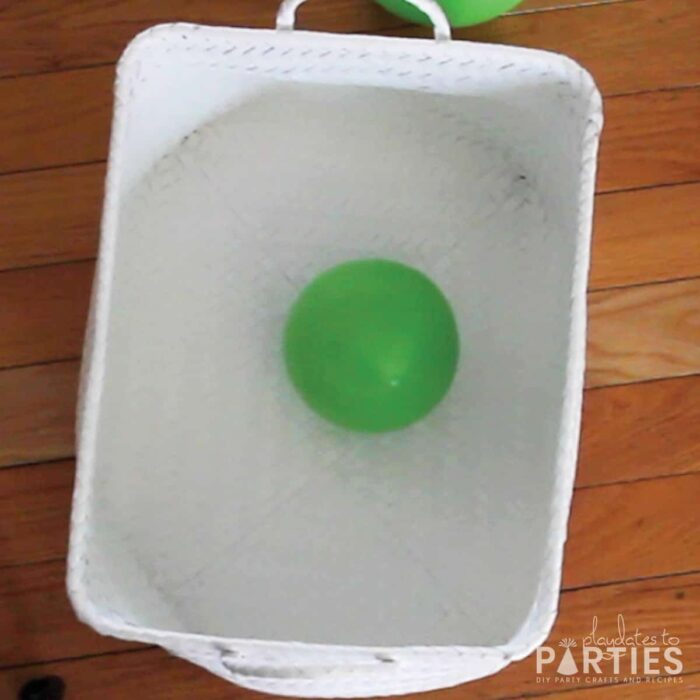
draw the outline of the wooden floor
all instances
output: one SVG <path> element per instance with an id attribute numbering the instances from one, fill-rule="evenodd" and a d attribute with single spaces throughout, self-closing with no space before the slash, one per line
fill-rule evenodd
<path id="1" fill-rule="evenodd" d="M 613 637 L 621 613 L 629 626 L 657 634 L 664 628 L 681 639 L 684 683 L 593 687 L 583 680 L 564 686 L 538 684 L 532 657 L 493 677 L 433 696 L 443 698 L 508 698 L 561 693 L 571 700 L 606 700 L 610 698 L 700 698 L 700 2 L 696 0 L 527 0 L 515 13 L 480 28 L 457 32 L 458 37 L 539 47 L 568 53 L 594 73 L 605 99 L 606 122 L 601 152 L 589 300 L 590 336 L 582 447 L 566 559 L 561 612 L 550 642 L 586 635 L 596 614 L 602 631 Z M 64 560 L 74 463 L 73 428 L 77 374 L 96 247 L 109 128 L 114 60 L 130 37 L 144 26 L 169 19 L 270 27 L 278 0 L 5 0 L 0 7 L 0 699 L 11 700 L 26 679 L 49 673 L 63 676 L 71 700 L 118 699 L 213 700 L 251 695 L 159 650 L 100 637 L 75 620 L 64 593 Z M 418 34 L 364 0 L 312 0 L 299 14 L 304 27 L 347 32 Z"/>

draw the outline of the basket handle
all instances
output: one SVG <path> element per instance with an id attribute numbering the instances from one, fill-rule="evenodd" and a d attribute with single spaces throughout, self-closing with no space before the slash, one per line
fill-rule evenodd
<path id="1" fill-rule="evenodd" d="M 396 676 L 398 663 L 390 657 L 382 655 L 377 655 L 374 661 L 362 663 L 353 663 L 340 665 L 323 663 L 311 664 L 274 664 L 240 659 L 238 654 L 233 654 L 222 652 L 220 656 L 221 666 L 236 680 L 236 676 L 249 679 L 263 680 L 286 680 L 291 682 L 302 680 L 310 681 L 314 680 L 319 681 L 325 680 L 330 676 L 335 680 L 346 678 L 351 680 L 361 674 L 371 677 Z"/>
<path id="2" fill-rule="evenodd" d="M 451 37 L 451 31 L 449 22 L 443 10 L 436 0 L 409 0 L 407 1 L 428 16 L 434 27 L 434 36 L 437 41 L 448 41 Z M 276 21 L 276 28 L 279 30 L 290 30 L 294 29 L 296 9 L 306 0 L 282 0 L 281 4 L 278 11 Z"/>

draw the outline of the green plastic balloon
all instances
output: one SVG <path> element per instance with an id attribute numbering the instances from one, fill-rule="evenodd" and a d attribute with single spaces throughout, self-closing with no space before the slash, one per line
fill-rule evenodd
<path id="1" fill-rule="evenodd" d="M 302 292 L 291 308 L 284 333 L 284 353 L 287 370 L 293 384 L 306 403 L 321 416 L 336 424 L 356 431 L 381 432 L 402 428 L 425 416 L 441 401 L 453 381 L 459 356 L 459 336 L 453 312 L 444 295 L 430 279 L 416 269 L 389 260 L 368 259 L 348 262 L 329 269 L 313 280 Z"/>
<path id="2" fill-rule="evenodd" d="M 464 27 L 482 23 L 497 17 L 518 5 L 523 0 L 438 0 L 452 27 Z M 379 4 L 389 11 L 410 22 L 427 25 L 431 24 L 429 18 L 414 6 L 405 0 L 376 0 Z"/>

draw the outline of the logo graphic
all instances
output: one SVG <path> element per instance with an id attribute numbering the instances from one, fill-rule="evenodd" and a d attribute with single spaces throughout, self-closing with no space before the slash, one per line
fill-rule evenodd
<path id="1" fill-rule="evenodd" d="M 572 638 L 564 638 L 559 642 L 559 646 L 563 647 L 566 650 L 557 669 L 557 673 L 563 675 L 570 676 L 578 673 L 578 668 L 575 662 L 571 649 L 577 646 L 577 642 Z"/>
<path id="2" fill-rule="evenodd" d="M 683 682 L 681 674 L 683 669 L 682 654 L 679 638 L 671 634 L 664 628 L 661 633 L 646 634 L 637 629 L 629 633 L 623 614 L 618 614 L 616 634 L 609 637 L 599 632 L 597 615 L 593 617 L 590 633 L 580 638 L 565 637 L 555 646 L 539 646 L 536 652 L 536 664 L 537 682 L 544 684 L 601 684 L 624 683 L 654 683 L 679 684 Z"/>

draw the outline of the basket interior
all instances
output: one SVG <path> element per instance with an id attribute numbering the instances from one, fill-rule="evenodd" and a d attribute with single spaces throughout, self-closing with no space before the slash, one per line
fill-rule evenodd
<path id="1" fill-rule="evenodd" d="M 580 120 L 559 107 L 551 85 L 529 86 L 531 109 L 513 87 L 498 94 L 434 94 L 427 91 L 263 79 L 246 83 L 245 95 L 192 129 L 187 127 L 166 151 L 119 184 L 117 231 L 91 495 L 88 593 L 99 607 L 134 625 L 230 637 L 364 645 L 496 645 L 506 643 L 524 623 L 536 598 L 547 550 L 567 377 L 573 273 L 578 237 Z M 405 430 L 383 435 L 360 435 L 333 427 L 311 413 L 293 392 L 282 367 L 281 334 L 286 313 L 299 290 L 320 271 L 343 260 L 377 256 L 395 259 L 422 269 L 443 288 L 457 314 L 463 349 L 458 375 L 445 401 L 425 420 Z"/>

